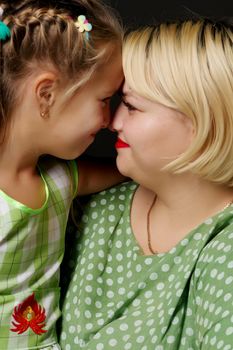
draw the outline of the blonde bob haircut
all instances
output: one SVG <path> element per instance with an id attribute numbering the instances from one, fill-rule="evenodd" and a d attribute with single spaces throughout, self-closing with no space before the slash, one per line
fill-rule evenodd
<path id="1" fill-rule="evenodd" d="M 179 111 L 191 119 L 195 130 L 194 140 L 189 148 L 175 160 L 171 161 L 164 169 L 177 174 L 190 171 L 207 180 L 233 187 L 233 25 L 224 21 L 216 22 L 206 19 L 199 19 L 160 24 L 150 27 L 145 27 L 132 32 L 125 36 L 123 47 L 123 67 L 126 80 L 132 90 L 141 96 Z"/>

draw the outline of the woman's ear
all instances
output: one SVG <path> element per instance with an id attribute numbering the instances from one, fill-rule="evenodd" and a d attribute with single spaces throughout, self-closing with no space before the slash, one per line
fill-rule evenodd
<path id="1" fill-rule="evenodd" d="M 51 73 L 42 73 L 37 79 L 35 85 L 35 92 L 38 105 L 40 111 L 40 115 L 43 117 L 48 116 L 50 108 L 52 107 L 54 103 L 56 98 L 57 84 L 57 78 L 55 74 Z"/>

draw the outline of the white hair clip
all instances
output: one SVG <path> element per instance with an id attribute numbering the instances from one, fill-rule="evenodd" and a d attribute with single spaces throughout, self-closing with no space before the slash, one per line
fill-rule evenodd
<path id="1" fill-rule="evenodd" d="M 81 33 L 85 32 L 86 38 L 89 39 L 89 33 L 92 29 L 92 24 L 88 21 L 84 15 L 80 15 L 79 17 L 78 15 L 77 21 L 76 19 L 75 25 Z"/>

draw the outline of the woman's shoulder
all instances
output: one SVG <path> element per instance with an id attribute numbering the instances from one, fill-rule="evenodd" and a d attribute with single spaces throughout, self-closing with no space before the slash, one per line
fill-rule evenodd
<path id="1" fill-rule="evenodd" d="M 75 221 L 80 223 L 77 226 L 82 229 L 82 225 L 86 226 L 85 225 L 97 217 L 104 217 L 113 214 L 118 217 L 122 216 L 122 213 L 128 213 L 130 209 L 131 204 L 131 200 L 138 186 L 135 182 L 131 181 L 119 184 L 107 189 L 97 193 L 91 195 L 75 198 L 73 205 L 73 217 L 75 217 Z"/>
<path id="2" fill-rule="evenodd" d="M 198 283 L 201 281 L 205 284 L 211 282 L 218 281 L 224 284 L 231 281 L 233 288 L 233 278 L 232 274 L 233 262 L 233 221 L 232 216 L 229 212 L 225 214 L 225 221 L 223 217 L 217 224 L 219 224 L 218 232 L 212 236 L 203 249 L 200 254 L 197 261 L 195 271 L 196 280 Z"/>
<path id="3" fill-rule="evenodd" d="M 126 182 L 119 184 L 107 189 L 87 197 L 84 201 L 84 207 L 97 208 L 99 207 L 100 209 L 107 206 L 108 204 L 112 204 L 114 205 L 118 202 L 124 204 L 126 204 L 132 197 L 135 191 L 138 186 L 135 182 L 131 181 L 127 182 Z"/>
<path id="4" fill-rule="evenodd" d="M 138 186 L 138 184 L 133 181 L 127 181 L 129 182 L 124 182 L 109 188 L 98 193 L 92 196 L 95 197 L 106 197 L 111 196 L 114 194 L 115 196 L 119 196 L 123 194 L 126 195 L 126 194 L 130 195 L 131 194 L 135 191 Z"/>
<path id="5" fill-rule="evenodd" d="M 138 186 L 138 184 L 133 181 L 127 181 L 114 186 L 99 193 L 100 195 L 104 195 L 106 193 L 113 193 L 117 194 L 118 193 L 119 195 L 123 193 L 129 193 L 129 194 L 135 191 Z"/>
<path id="6" fill-rule="evenodd" d="M 191 305 L 195 306 L 195 325 L 198 335 L 198 344 L 205 344 L 204 349 L 217 348 L 217 344 L 225 344 L 227 349 L 232 349 L 233 339 L 232 317 L 233 311 L 233 293 L 232 295 L 233 287 L 233 223 L 229 221 L 229 223 L 212 238 L 202 251 L 196 263 L 194 272 L 190 291 L 193 298 Z"/>
<path id="7" fill-rule="evenodd" d="M 233 257 L 231 253 L 233 249 L 233 209 L 229 208 L 220 213 L 219 215 L 215 216 L 215 220 L 212 220 L 213 224 L 211 228 L 210 237 L 201 254 L 199 260 L 206 260 L 203 258 L 207 255 L 212 256 L 216 259 L 220 255 L 224 254 L 227 256 L 228 254 L 230 258 Z"/>

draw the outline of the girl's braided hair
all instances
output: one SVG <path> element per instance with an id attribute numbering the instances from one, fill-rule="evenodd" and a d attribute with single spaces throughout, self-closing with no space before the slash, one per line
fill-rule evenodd
<path id="1" fill-rule="evenodd" d="M 0 5 L 4 10 L 2 20 L 9 28 L 11 32 L 10 38 L 5 41 L 0 41 L 0 122 L 0 127 L 1 133 L 5 128 L 12 110 L 15 107 L 19 97 L 18 93 L 20 84 L 25 77 L 31 74 L 36 67 L 42 67 L 52 66 L 60 75 L 64 82 L 76 83 L 75 88 L 82 86 L 90 77 L 99 65 L 103 63 L 105 59 L 110 47 L 120 46 L 122 38 L 122 28 L 118 17 L 113 10 L 99 0 L 62 0 L 58 1 L 46 0 L 24 0 L 8 1 L 0 0 Z M 93 27 L 88 40 L 83 33 L 80 33 L 75 25 L 78 15 L 85 15 Z"/>

